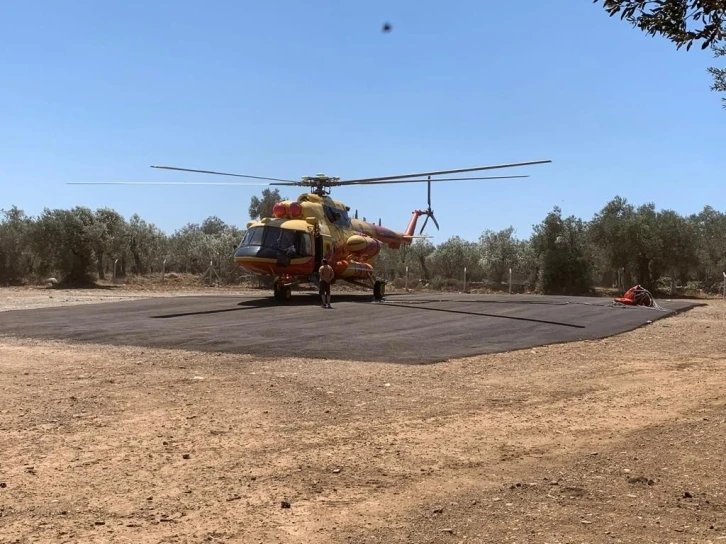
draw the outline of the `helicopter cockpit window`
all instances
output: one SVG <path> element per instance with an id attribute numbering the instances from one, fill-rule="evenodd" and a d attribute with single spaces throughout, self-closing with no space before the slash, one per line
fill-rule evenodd
<path id="1" fill-rule="evenodd" d="M 254 227 L 248 230 L 247 230 L 240 245 L 243 246 L 257 246 L 262 245 L 264 230 L 263 232 L 263 227 Z"/>
<path id="2" fill-rule="evenodd" d="M 279 233 L 274 243 L 274 248 L 280 250 L 291 256 L 297 254 L 298 248 L 296 242 L 296 233 L 294 230 L 284 229 L 279 229 Z"/>
<path id="3" fill-rule="evenodd" d="M 311 239 L 309 234 L 305 232 L 298 232 L 298 238 L 299 242 L 298 249 L 298 254 L 301 256 L 310 256 L 314 253 L 312 251 L 312 246 Z"/>
<path id="4" fill-rule="evenodd" d="M 338 226 L 342 227 L 349 226 L 350 220 L 347 211 L 344 209 L 335 208 L 330 206 L 324 206 L 324 211 L 327 219 L 332 223 Z"/>
<path id="5" fill-rule="evenodd" d="M 253 227 L 246 232 L 240 246 L 258 246 L 277 250 L 291 256 L 307 256 L 312 255 L 312 245 L 308 233 L 290 229 L 282 229 L 278 227 L 265 226 L 267 227 Z"/>

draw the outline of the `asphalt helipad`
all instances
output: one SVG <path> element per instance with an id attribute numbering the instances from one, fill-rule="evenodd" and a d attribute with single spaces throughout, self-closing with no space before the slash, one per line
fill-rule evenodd
<path id="1" fill-rule="evenodd" d="M 657 301 L 666 311 L 648 308 L 614 307 L 611 299 L 509 295 L 500 296 L 461 294 L 390 295 L 384 302 L 373 302 L 369 294 L 343 295 L 333 293 L 333 309 L 320 308 L 317 295 L 297 292 L 289 303 L 277 303 L 267 296 L 214 296 L 155 298 L 121 302 L 0 312 L 0 334 L 46 339 L 64 339 L 108 344 L 230 352 L 265 357 L 302 357 L 401 363 L 432 363 L 448 359 L 578 340 L 602 338 L 627 331 L 694 306 L 690 301 Z"/>

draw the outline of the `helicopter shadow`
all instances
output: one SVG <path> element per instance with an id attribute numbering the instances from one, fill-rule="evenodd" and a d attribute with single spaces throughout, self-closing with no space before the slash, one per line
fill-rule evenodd
<path id="1" fill-rule="evenodd" d="M 523 300 L 519 299 L 501 300 L 458 299 L 441 297 L 442 298 L 433 298 L 410 300 L 390 301 L 395 304 L 408 305 L 415 305 L 437 303 L 445 303 L 475 305 L 498 305 L 521 306 L 559 306 L 582 305 L 604 307 L 612 306 L 612 302 L 589 302 L 565 300 Z"/>
<path id="2" fill-rule="evenodd" d="M 271 297 L 262 297 L 240 301 L 235 307 L 210 310 L 203 310 L 154 315 L 150 318 L 159 319 L 164 319 L 193 316 L 211 315 L 231 312 L 246 311 L 269 308 L 273 308 L 282 309 L 290 307 L 319 307 L 320 303 L 320 296 L 315 292 L 297 294 L 289 300 L 282 303 L 276 301 Z M 372 296 L 363 294 L 341 294 L 334 297 L 333 304 L 338 303 L 362 303 L 369 304 L 374 303 Z"/>
<path id="3" fill-rule="evenodd" d="M 530 305 L 535 304 L 568 305 L 564 302 L 512 301 L 463 301 L 443 298 L 439 299 L 397 300 L 397 294 L 389 294 L 381 301 L 375 301 L 371 295 L 363 294 L 338 294 L 334 297 L 333 304 L 344 303 L 367 304 L 392 308 L 403 308 L 411 310 L 432 311 L 477 317 L 501 319 L 536 323 L 582 329 L 586 326 L 581 325 L 528 317 L 511 316 L 474 311 L 442 308 L 429 306 L 438 303 L 454 303 L 511 304 Z M 263 297 L 244 300 L 237 303 L 236 307 L 173 313 L 151 316 L 155 319 L 164 319 L 218 314 L 224 313 L 265 309 L 281 309 L 293 307 L 319 307 L 319 295 L 314 292 L 296 294 L 289 300 L 282 304 L 271 297 Z"/>
<path id="4" fill-rule="evenodd" d="M 499 305 L 538 305 L 561 306 L 571 304 L 567 302 L 543 301 L 507 300 L 466 300 L 446 298 L 424 299 L 393 301 L 386 301 L 395 304 L 410 306 L 439 303 L 465 304 L 470 305 L 477 304 L 486 305 L 490 304 Z"/>
<path id="5" fill-rule="evenodd" d="M 404 308 L 412 310 L 431 311 L 472 316 L 530 322 L 558 326 L 581 329 L 587 328 L 583 325 L 575 324 L 542 319 L 494 314 L 479 312 L 432 307 L 423 305 L 427 302 L 429 303 L 438 302 L 463 302 L 465 301 L 443 300 L 433 300 L 429 301 L 413 301 L 413 305 L 407 301 L 403 303 L 389 304 L 381 304 L 385 306 L 400 308 Z M 476 301 L 474 302 L 490 303 L 490 301 Z M 565 303 L 553 304 L 556 305 L 565 305 Z M 527 303 L 524 301 L 519 301 L 519 303 Z"/>

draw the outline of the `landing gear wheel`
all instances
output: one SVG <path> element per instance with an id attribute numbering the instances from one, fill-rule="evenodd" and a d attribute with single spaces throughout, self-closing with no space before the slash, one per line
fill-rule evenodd
<path id="1" fill-rule="evenodd" d="M 291 287 L 288 285 L 276 284 L 274 288 L 274 299 L 277 301 L 289 301 L 292 297 Z"/>
<path id="2" fill-rule="evenodd" d="M 373 291 L 375 300 L 382 300 L 385 295 L 385 282 L 379 280 L 375 281 Z"/>

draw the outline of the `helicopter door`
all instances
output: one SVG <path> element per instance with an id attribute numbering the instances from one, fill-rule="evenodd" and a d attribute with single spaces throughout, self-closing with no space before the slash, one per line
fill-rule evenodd
<path id="1" fill-rule="evenodd" d="M 323 256 L 323 237 L 319 234 L 314 237 L 314 250 L 315 266 L 315 270 L 318 270 L 322 263 L 321 263 Z"/>

